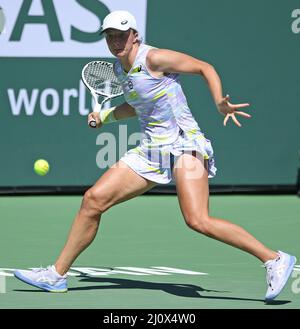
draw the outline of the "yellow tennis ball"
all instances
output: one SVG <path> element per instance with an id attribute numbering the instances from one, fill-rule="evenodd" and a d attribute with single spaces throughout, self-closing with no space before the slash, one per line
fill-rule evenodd
<path id="1" fill-rule="evenodd" d="M 48 162 L 45 160 L 43 159 L 39 159 L 35 161 L 34 165 L 34 169 L 35 173 L 41 176 L 43 176 L 47 174 L 48 172 L 50 167 Z"/>

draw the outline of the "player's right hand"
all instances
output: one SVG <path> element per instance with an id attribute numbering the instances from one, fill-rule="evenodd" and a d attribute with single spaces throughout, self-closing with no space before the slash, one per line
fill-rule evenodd
<path id="1" fill-rule="evenodd" d="M 100 128 L 102 125 L 102 123 L 99 116 L 99 112 L 91 112 L 90 114 L 89 112 L 88 119 L 88 123 L 89 127 L 93 128 L 90 126 L 90 122 L 92 121 L 96 121 L 96 128 Z"/>

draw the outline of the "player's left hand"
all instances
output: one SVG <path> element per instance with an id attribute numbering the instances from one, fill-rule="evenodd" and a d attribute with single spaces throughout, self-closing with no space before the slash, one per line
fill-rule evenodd
<path id="1" fill-rule="evenodd" d="M 218 111 L 224 115 L 225 115 L 224 122 L 223 120 L 223 124 L 225 127 L 230 117 L 238 127 L 242 126 L 238 120 L 237 121 L 236 115 L 239 115 L 246 118 L 251 118 L 251 115 L 247 113 L 240 111 L 238 111 L 238 109 L 250 106 L 250 104 L 249 103 L 237 104 L 232 104 L 229 102 L 230 98 L 227 94 L 217 106 L 218 107 Z"/>

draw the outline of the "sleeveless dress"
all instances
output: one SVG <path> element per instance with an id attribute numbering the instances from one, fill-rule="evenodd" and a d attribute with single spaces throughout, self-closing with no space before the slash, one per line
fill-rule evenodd
<path id="1" fill-rule="evenodd" d="M 172 179 L 172 169 L 178 157 L 184 153 L 191 153 L 196 154 L 208 161 L 208 173 L 210 178 L 215 176 L 217 170 L 214 163 L 213 149 L 210 140 L 205 138 L 193 116 L 189 108 L 179 80 L 179 74 L 175 73 L 170 73 L 158 78 L 152 76 L 147 69 L 146 58 L 148 51 L 154 47 L 148 45 L 140 44 L 137 55 L 130 71 L 126 73 L 123 68 L 121 62 L 117 59 L 114 64 L 114 73 L 121 84 L 123 89 L 126 102 L 132 106 L 135 110 L 139 120 L 141 129 L 142 137 L 139 145 L 125 153 L 125 154 L 120 160 L 124 162 L 137 173 L 141 176 L 151 181 L 162 184 L 168 184 Z"/>

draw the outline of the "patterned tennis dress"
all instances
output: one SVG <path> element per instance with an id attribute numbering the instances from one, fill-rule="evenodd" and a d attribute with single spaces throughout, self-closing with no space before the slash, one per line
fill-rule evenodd
<path id="1" fill-rule="evenodd" d="M 179 75 L 174 73 L 166 74 L 159 78 L 153 77 L 149 72 L 146 65 L 146 57 L 149 50 L 154 48 L 148 45 L 141 44 L 131 70 L 127 74 L 123 68 L 121 62 L 117 59 L 114 64 L 114 71 L 123 88 L 126 102 L 134 108 L 137 114 L 141 128 L 142 137 L 139 145 L 125 153 L 125 154 L 120 160 L 124 162 L 137 173 L 141 176 L 149 180 L 162 184 L 168 184 L 172 179 L 172 169 L 178 157 L 184 153 L 195 152 L 208 161 L 208 173 L 210 178 L 215 176 L 216 172 L 216 168 L 214 164 L 213 150 L 210 140 L 205 138 L 193 116 L 189 108 L 179 80 Z"/>

